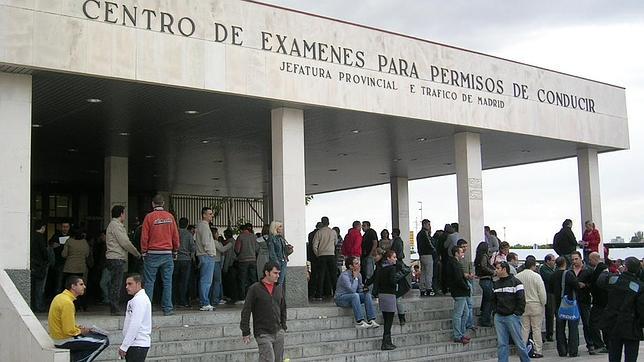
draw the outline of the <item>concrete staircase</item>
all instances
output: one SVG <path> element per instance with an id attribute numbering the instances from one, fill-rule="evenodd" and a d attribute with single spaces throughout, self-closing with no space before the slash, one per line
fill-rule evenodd
<path id="1" fill-rule="evenodd" d="M 393 341 L 399 348 L 392 351 L 380 351 L 382 328 L 361 330 L 355 329 L 351 309 L 336 308 L 331 302 L 315 304 L 305 308 L 288 308 L 288 332 L 286 336 L 285 356 L 294 361 L 470 361 L 490 359 L 496 355 L 496 336 L 493 328 L 480 328 L 472 334 L 472 342 L 466 346 L 451 341 L 451 311 L 453 302 L 450 297 L 421 298 L 413 294 L 405 300 L 407 308 L 407 324 L 401 327 L 396 318 L 392 329 Z M 239 325 L 241 306 L 222 306 L 215 312 L 206 312 L 179 310 L 176 315 L 166 317 L 155 311 L 153 317 L 152 346 L 148 355 L 148 361 L 224 361 L 228 362 L 257 361 L 257 349 L 254 339 L 249 346 L 242 343 Z M 111 345 L 98 359 L 104 361 L 115 360 L 122 337 L 121 332 L 123 317 L 112 317 L 99 314 L 78 313 L 78 323 L 85 325 L 96 325 L 110 332 Z M 475 305 L 479 304 L 479 298 L 475 296 Z M 42 323 L 46 326 L 46 315 Z"/>

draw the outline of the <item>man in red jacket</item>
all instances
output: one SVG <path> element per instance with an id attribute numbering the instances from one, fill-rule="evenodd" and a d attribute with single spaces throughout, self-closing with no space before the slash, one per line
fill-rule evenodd
<path id="1" fill-rule="evenodd" d="M 360 258 L 362 251 L 362 246 L 361 221 L 354 221 L 351 229 L 350 229 L 343 242 L 342 249 L 342 254 L 346 257 L 352 256 Z"/>
<path id="2" fill-rule="evenodd" d="M 173 259 L 177 252 L 180 244 L 178 229 L 173 215 L 163 209 L 165 199 L 160 195 L 156 195 L 152 200 L 153 211 L 147 214 L 143 222 L 141 238 L 141 251 L 144 261 L 144 276 L 146 293 L 152 301 L 154 293 L 154 285 L 158 271 L 161 273 L 163 285 L 162 302 L 162 307 L 164 315 L 173 315 L 172 294 L 172 279 L 174 267 Z"/>

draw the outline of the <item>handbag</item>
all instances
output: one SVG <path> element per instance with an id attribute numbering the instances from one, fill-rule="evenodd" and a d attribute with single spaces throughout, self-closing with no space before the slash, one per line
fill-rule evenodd
<path id="1" fill-rule="evenodd" d="M 562 277 L 561 288 L 562 288 L 561 295 L 561 302 L 560 306 L 558 310 L 558 318 L 564 320 L 572 321 L 576 321 L 580 319 L 580 314 L 575 295 L 574 290 L 572 294 L 572 299 L 565 295 L 564 296 L 565 288 L 565 278 L 568 271 L 566 271 L 562 273 Z"/>
<path id="2" fill-rule="evenodd" d="M 284 238 L 284 244 L 286 256 L 288 256 L 292 254 L 294 250 L 293 245 L 289 244 Z"/>

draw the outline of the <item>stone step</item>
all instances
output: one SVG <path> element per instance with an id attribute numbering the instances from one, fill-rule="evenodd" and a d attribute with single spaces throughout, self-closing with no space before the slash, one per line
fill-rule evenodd
<path id="1" fill-rule="evenodd" d="M 327 343 L 310 346 L 290 346 L 285 348 L 285 357 L 289 357 L 291 361 L 394 361 L 426 356 L 430 354 L 449 353 L 467 348 L 473 349 L 484 348 L 490 348 L 496 345 L 496 339 L 495 335 L 489 336 L 475 337 L 471 343 L 467 346 L 451 342 L 451 330 L 437 331 L 435 335 L 424 336 L 428 333 L 420 333 L 413 335 L 393 335 L 393 342 L 399 346 L 398 350 L 390 351 L 380 351 L 381 336 L 342 342 Z M 188 354 L 183 354 L 179 356 L 151 356 L 146 360 L 153 361 L 177 361 L 186 362 L 207 361 L 246 362 L 257 361 L 257 348 L 251 348 L 233 353 L 229 351 L 215 352 L 204 352 Z M 489 329 L 486 333 L 494 334 L 493 330 Z"/>
<path id="2" fill-rule="evenodd" d="M 325 354 L 330 346 L 340 351 L 351 350 L 356 342 L 364 343 L 367 341 L 380 343 L 382 336 L 382 328 L 359 330 L 351 328 L 335 330 L 330 333 L 313 331 L 304 333 L 294 332 L 287 333 L 285 343 L 288 348 L 299 348 L 303 352 L 297 355 L 314 355 Z M 225 352 L 244 352 L 249 349 L 257 348 L 254 338 L 249 346 L 241 343 L 241 335 L 234 337 L 213 338 L 206 340 L 196 340 L 153 342 L 149 353 L 149 357 L 181 355 L 195 351 L 204 352 L 214 352 L 218 351 Z M 446 327 L 429 331 L 411 332 L 403 327 L 391 328 L 395 338 L 405 337 L 400 340 L 401 345 L 422 344 L 441 341 L 445 342 L 450 341 L 451 332 L 449 321 L 438 321 L 434 322 L 424 322 Z M 476 331 L 478 336 L 488 336 L 494 334 L 494 330 L 490 327 Z M 116 353 L 116 349 L 120 343 L 112 341 L 110 348 Z M 104 353 L 109 356 L 109 350 Z"/>
<path id="3" fill-rule="evenodd" d="M 197 310 L 178 310 L 174 316 L 164 316 L 159 312 L 153 312 L 153 322 L 155 327 L 207 325 L 238 324 L 242 306 L 222 306 L 215 312 L 201 312 Z M 353 315 L 351 308 L 339 308 L 330 302 L 322 304 L 313 304 L 309 307 L 297 308 L 288 308 L 288 321 L 305 320 L 328 319 L 334 317 L 344 317 Z M 411 312 L 428 312 L 427 317 L 432 318 L 431 312 L 438 311 L 451 310 L 453 306 L 453 298 L 445 297 L 419 298 L 404 298 L 407 310 Z M 87 314 L 79 312 L 76 319 L 79 324 L 96 325 L 108 331 L 121 330 L 125 317 L 116 317 L 100 314 Z M 40 315 L 41 320 L 46 327 L 47 315 Z M 475 306 L 480 305 L 480 298 L 474 297 Z M 376 314 L 381 315 L 376 302 Z"/>
<path id="4" fill-rule="evenodd" d="M 153 342 L 209 339 L 221 337 L 238 337 L 242 335 L 239 326 L 239 321 L 233 323 L 210 325 L 194 325 L 158 327 L 154 325 L 151 338 Z M 349 331 L 354 334 L 358 332 L 354 327 L 354 320 L 351 315 L 349 316 L 304 320 L 292 320 L 288 322 L 289 332 L 293 334 L 297 332 L 304 337 L 313 334 L 320 336 L 312 340 L 328 340 L 334 336 L 338 330 Z M 397 318 L 394 319 L 393 333 L 408 333 L 451 328 L 451 311 L 446 310 L 438 311 L 415 311 L 406 313 L 407 324 L 401 328 Z M 108 330 L 111 343 L 120 343 L 122 339 L 122 330 Z M 380 315 L 376 321 L 383 323 Z M 373 329 L 363 330 L 361 331 L 367 333 Z"/>

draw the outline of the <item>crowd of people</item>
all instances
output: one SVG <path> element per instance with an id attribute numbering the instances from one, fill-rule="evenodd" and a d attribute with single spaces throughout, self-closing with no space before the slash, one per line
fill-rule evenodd
<path id="1" fill-rule="evenodd" d="M 309 284 L 310 299 L 317 302 L 331 297 L 337 306 L 353 309 L 356 328 L 377 328 L 376 302 L 382 314 L 383 327 L 382 350 L 394 349 L 391 330 L 396 313 L 401 326 L 407 323 L 403 297 L 411 288 L 411 280 L 419 287 L 421 297 L 448 295 L 455 301 L 452 315 L 453 341 L 466 346 L 477 328 L 496 327 L 499 361 L 508 361 L 509 344 L 514 344 L 522 361 L 543 357 L 543 341 L 555 341 L 559 357 L 579 356 L 578 323 L 582 323 L 585 344 L 589 354 L 608 353 L 611 361 L 620 360 L 623 349 L 627 362 L 636 360 L 644 322 L 644 274 L 639 259 L 630 257 L 618 264 L 599 254 L 600 233 L 589 220 L 581 241 L 577 241 L 568 218 L 552 241 L 557 256 L 549 253 L 541 263 L 529 255 L 522 265 L 507 242 L 499 240 L 495 232 L 486 226 L 484 230 L 485 239 L 477 245 L 473 264 L 465 259 L 470 244 L 459 235 L 457 222 L 432 233 L 431 221 L 425 219 L 416 237 L 420 261 L 412 268 L 405 263 L 404 243 L 397 228 L 381 230 L 379 238 L 369 221 L 355 221 L 343 238 L 338 227 L 331 228 L 329 218 L 324 216 L 308 236 L 307 259 L 310 263 Z M 231 229 L 226 229 L 222 237 L 212 225 L 214 213 L 210 207 L 203 207 L 198 225 L 190 225 L 186 218 L 178 219 L 164 208 L 163 197 L 153 198 L 153 209 L 131 235 L 125 231 L 126 210 L 120 205 L 112 207 L 112 220 L 103 234 L 93 243 L 87 242 L 83 231 L 64 224 L 47 243 L 44 224 L 36 221 L 32 241 L 32 287 L 33 309 L 44 312 L 47 289 L 55 292 L 49 311 L 50 324 L 63 309 L 61 305 L 86 308 L 84 281 L 99 267 L 101 292 L 95 295 L 110 306 L 111 314 L 120 315 L 127 296 L 144 294 L 147 300 L 159 300 L 164 315 L 172 315 L 175 307 L 191 307 L 190 300 L 199 299 L 199 311 L 214 311 L 220 303 L 244 303 L 241 326 L 244 343 L 250 339 L 249 319 L 252 314 L 256 340 L 262 334 L 260 353 L 278 358 L 282 354 L 286 327 L 286 307 L 284 287 L 288 258 L 293 249 L 283 236 L 283 225 L 275 220 L 256 235 L 251 224 L 241 225 L 236 239 Z M 98 351 L 106 346 L 106 338 L 97 337 L 94 331 L 78 327 L 70 328 L 68 321 L 63 329 L 51 329 L 52 336 L 66 348 L 75 345 L 61 337 L 86 337 L 93 341 Z M 480 313 L 476 326 L 473 310 L 473 295 L 476 281 L 482 290 Z M 123 284 L 126 273 L 135 276 L 125 289 Z M 562 313 L 571 304 L 577 313 Z M 620 298 L 608 298 L 609 293 Z M 138 283 L 139 289 L 129 287 Z"/>

